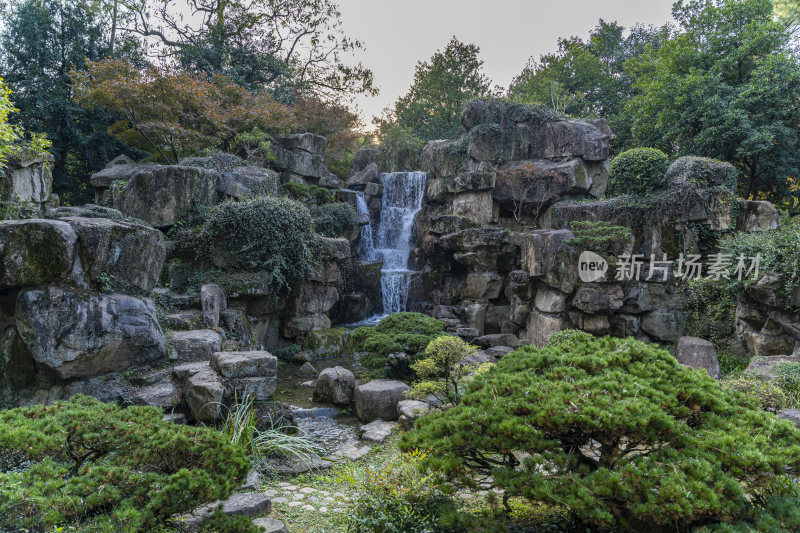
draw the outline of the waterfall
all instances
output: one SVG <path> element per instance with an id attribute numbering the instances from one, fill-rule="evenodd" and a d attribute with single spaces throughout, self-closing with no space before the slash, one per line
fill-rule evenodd
<path id="1" fill-rule="evenodd" d="M 356 192 L 357 202 L 357 210 L 359 222 L 366 218 L 367 224 L 361 226 L 360 235 L 360 257 L 365 261 L 374 261 L 374 249 L 375 243 L 371 223 L 370 216 L 363 192 Z"/>
<path id="2" fill-rule="evenodd" d="M 415 216 L 421 208 L 425 189 L 427 175 L 423 172 L 399 172 L 381 174 L 383 188 L 380 220 L 372 258 L 383 261 L 381 280 L 383 304 L 383 315 L 405 311 L 407 306 L 408 294 L 412 273 L 408 268 L 409 255 L 415 244 L 414 228 Z"/>

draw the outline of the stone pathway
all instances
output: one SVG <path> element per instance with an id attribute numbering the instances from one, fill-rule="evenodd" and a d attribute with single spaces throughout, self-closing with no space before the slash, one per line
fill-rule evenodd
<path id="1" fill-rule="evenodd" d="M 264 491 L 264 493 L 271 498 L 273 504 L 278 505 L 284 504 L 290 508 L 299 508 L 303 511 L 325 513 L 341 513 L 345 511 L 342 505 L 349 501 L 349 497 L 340 492 L 331 492 L 310 487 L 302 487 L 286 482 L 278 482 L 276 488 Z"/>

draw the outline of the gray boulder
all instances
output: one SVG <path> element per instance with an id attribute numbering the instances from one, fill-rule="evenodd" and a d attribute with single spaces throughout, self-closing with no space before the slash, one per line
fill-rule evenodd
<path id="1" fill-rule="evenodd" d="M 721 379 L 721 373 L 718 360 L 714 346 L 711 342 L 695 337 L 681 337 L 678 341 L 675 349 L 674 354 L 679 363 L 693 368 L 706 369 L 711 377 L 717 379 Z"/>
<path id="2" fill-rule="evenodd" d="M 327 368 L 321 371 L 315 385 L 313 396 L 315 401 L 324 402 L 330 402 L 339 405 L 347 405 L 353 402 L 354 398 L 355 384 L 355 377 L 352 372 L 340 366 L 331 368 Z"/>
<path id="3" fill-rule="evenodd" d="M 572 306 L 588 313 L 597 313 L 603 311 L 617 310 L 622 307 L 624 293 L 621 287 L 617 284 L 587 284 L 581 286 L 575 294 L 572 301 Z"/>
<path id="4" fill-rule="evenodd" d="M 403 392 L 411 388 L 406 384 L 400 381 L 392 380 L 378 379 L 359 386 L 355 388 L 355 406 L 357 416 L 362 420 L 368 422 L 379 418 L 388 421 L 398 419 L 397 406 L 402 397 Z"/>
<path id="5" fill-rule="evenodd" d="M 203 322 L 208 327 L 218 327 L 220 324 L 220 316 L 227 308 L 227 299 L 225 293 L 219 285 L 215 284 L 204 284 L 200 290 L 200 297 L 201 301 Z"/>
<path id="6" fill-rule="evenodd" d="M 80 206 L 66 206 L 47 209 L 45 213 L 45 218 L 52 219 L 60 219 L 70 217 L 95 218 L 102 218 L 114 220 L 123 220 L 124 218 L 121 212 L 115 209 L 95 204 L 87 204 Z"/>
<path id="7" fill-rule="evenodd" d="M 189 215 L 195 206 L 211 206 L 217 202 L 217 183 L 219 174 L 212 170 L 194 167 L 172 165 L 144 167 L 138 170 L 130 178 L 125 185 L 115 186 L 113 193 L 113 207 L 125 214 L 145 221 L 154 227 L 161 228 L 172 226 L 179 220 Z"/>
<path id="8" fill-rule="evenodd" d="M 45 157 L 35 156 L 31 158 L 24 152 L 20 155 L 15 155 L 5 162 L 3 172 L 0 172 L 0 200 L 24 202 L 31 202 L 35 204 L 41 204 L 50 200 L 53 182 L 52 171 L 53 156 L 48 153 Z"/>
<path id="9" fill-rule="evenodd" d="M 172 349 L 169 357 L 174 360 L 186 362 L 193 362 L 207 360 L 211 359 L 212 354 L 221 350 L 222 339 L 220 335 L 212 330 L 206 329 L 202 330 L 180 331 L 175 333 L 170 342 Z"/>
<path id="10" fill-rule="evenodd" d="M 780 217 L 777 209 L 774 205 L 767 201 L 762 201 L 740 200 L 737 227 L 738 230 L 751 232 L 775 229 L 779 226 Z"/>
<path id="11" fill-rule="evenodd" d="M 680 322 L 677 312 L 673 310 L 667 310 L 657 309 L 645 315 L 641 321 L 641 329 L 655 338 L 664 341 L 672 341 L 677 340 L 680 336 L 679 326 Z"/>
<path id="12" fill-rule="evenodd" d="M 778 417 L 792 422 L 800 429 L 800 409 L 784 409 L 778 411 L 777 414 Z"/>
<path id="13" fill-rule="evenodd" d="M 466 299 L 479 300 L 491 300 L 498 297 L 502 288 L 502 278 L 495 272 L 481 272 L 477 273 L 471 273 L 467 275 L 465 286 L 461 296 Z"/>
<path id="14" fill-rule="evenodd" d="M 403 400 L 398 403 L 398 412 L 399 416 L 398 420 L 402 428 L 406 430 L 412 430 L 415 420 L 427 413 L 432 407 L 428 403 L 416 400 Z"/>
<path id="15" fill-rule="evenodd" d="M 213 370 L 204 370 L 187 377 L 184 383 L 184 398 L 195 420 L 199 422 L 212 423 L 219 419 L 222 415 L 222 405 L 225 389 L 219 376 Z"/>
<path id="16" fill-rule="evenodd" d="M 37 219 L 0 222 L 0 289 L 37 285 L 57 281 L 67 277 L 73 266 L 77 236 L 70 225 L 61 221 Z"/>
<path id="17" fill-rule="evenodd" d="M 93 282 L 107 275 L 114 289 L 123 292 L 138 292 L 147 293 L 156 286 L 166 255 L 166 245 L 162 233 L 154 228 L 122 221 L 97 218 L 68 217 L 61 219 L 70 225 L 78 236 L 81 260 L 85 274 Z"/>
<path id="18" fill-rule="evenodd" d="M 261 195 L 275 194 L 277 191 L 279 180 L 278 174 L 273 170 L 250 166 L 237 166 L 228 171 L 222 171 L 219 176 L 217 185 L 218 191 L 229 197 L 242 200 Z"/>
<path id="19" fill-rule="evenodd" d="M 165 381 L 144 387 L 138 390 L 133 396 L 133 403 L 137 405 L 155 406 L 166 409 L 174 408 L 180 403 L 180 393 L 171 380 L 165 380 Z"/>
<path id="20" fill-rule="evenodd" d="M 214 353 L 211 359 L 211 367 L 215 370 L 222 376 L 226 378 L 271 377 L 277 376 L 277 358 L 266 351 L 238 351 L 236 352 L 220 352 Z"/>
<path id="21" fill-rule="evenodd" d="M 165 339 L 157 320 L 155 307 L 152 301 L 129 296 L 98 294 L 82 290 L 77 291 L 51 286 L 45 289 L 24 290 L 18 297 L 16 309 L 16 324 L 20 335 L 37 364 L 53 371 L 62 379 L 84 378 L 127 369 L 131 365 L 151 362 L 165 357 Z"/>

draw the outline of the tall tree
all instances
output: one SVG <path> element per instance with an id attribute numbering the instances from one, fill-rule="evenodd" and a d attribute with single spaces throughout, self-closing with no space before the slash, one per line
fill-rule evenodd
<path id="1" fill-rule="evenodd" d="M 0 36 L 0 72 L 14 93 L 14 100 L 20 112 L 11 117 L 26 130 L 45 133 L 53 143 L 51 151 L 55 158 L 53 170 L 55 191 L 77 202 L 82 194 L 87 197 L 88 176 L 103 167 L 107 161 L 124 150 L 125 146 L 107 134 L 106 129 L 115 119 L 105 110 L 87 111 L 73 103 L 69 72 L 75 68 L 82 68 L 85 58 L 98 59 L 110 53 L 110 41 L 105 29 L 102 10 L 82 0 L 25 0 L 13 3 L 3 18 L 3 30 Z M 127 43 L 121 47 L 124 52 L 136 46 Z"/>
<path id="2" fill-rule="evenodd" d="M 126 9 L 135 18 L 123 29 L 151 39 L 155 44 L 154 53 L 162 59 L 174 59 L 193 74 L 224 75 L 250 89 L 269 87 L 276 95 L 288 98 L 299 90 L 325 96 L 337 96 L 361 93 L 376 94 L 372 72 L 361 64 L 347 64 L 343 57 L 364 47 L 361 42 L 347 37 L 341 29 L 341 11 L 333 0 L 127 0 Z"/>
<path id="3" fill-rule="evenodd" d="M 789 48 L 791 28 L 775 15 L 772 0 L 681 0 L 674 4 L 673 15 L 680 25 L 678 31 L 657 50 L 651 49 L 630 64 L 636 78 L 635 87 L 639 91 L 626 108 L 633 118 L 633 133 L 641 144 L 659 147 L 671 153 L 709 156 L 732 162 L 741 170 L 740 193 L 749 198 L 766 197 L 778 203 L 786 203 L 787 197 L 800 194 L 793 186 L 797 179 L 800 155 L 800 64 Z"/>
<path id="4" fill-rule="evenodd" d="M 586 41 L 576 37 L 559 40 L 557 52 L 543 55 L 536 60 L 531 58 L 521 73 L 513 80 L 508 92 L 511 99 L 527 103 L 534 103 L 551 107 L 556 111 L 579 117 L 605 117 L 616 135 L 615 148 L 624 149 L 632 143 L 630 118 L 624 108 L 626 102 L 634 93 L 634 80 L 625 65 L 627 61 L 642 54 L 649 47 L 657 48 L 669 34 L 669 27 L 647 27 L 637 24 L 626 35 L 625 28 L 615 22 L 607 22 L 601 19 Z"/>
<path id="5" fill-rule="evenodd" d="M 415 136 L 423 140 L 457 137 L 461 131 L 460 118 L 463 104 L 472 99 L 491 95 L 492 91 L 489 78 L 482 73 L 483 62 L 478 57 L 480 50 L 476 45 L 462 43 L 454 36 L 443 50 L 439 50 L 427 61 L 420 61 L 416 66 L 414 81 L 408 93 L 398 99 L 388 116 L 377 123 L 382 129 L 394 122 Z"/>

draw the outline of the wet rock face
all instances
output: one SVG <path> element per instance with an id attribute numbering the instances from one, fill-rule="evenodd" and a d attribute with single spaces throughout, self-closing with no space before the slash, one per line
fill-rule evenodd
<path id="1" fill-rule="evenodd" d="M 108 295 L 51 286 L 45 289 L 23 290 L 18 297 L 15 315 L 17 330 L 36 364 L 52 371 L 61 379 L 87 378 L 125 369 L 132 365 L 155 361 L 165 356 L 165 339 L 157 320 L 153 301 L 122 295 Z"/>

